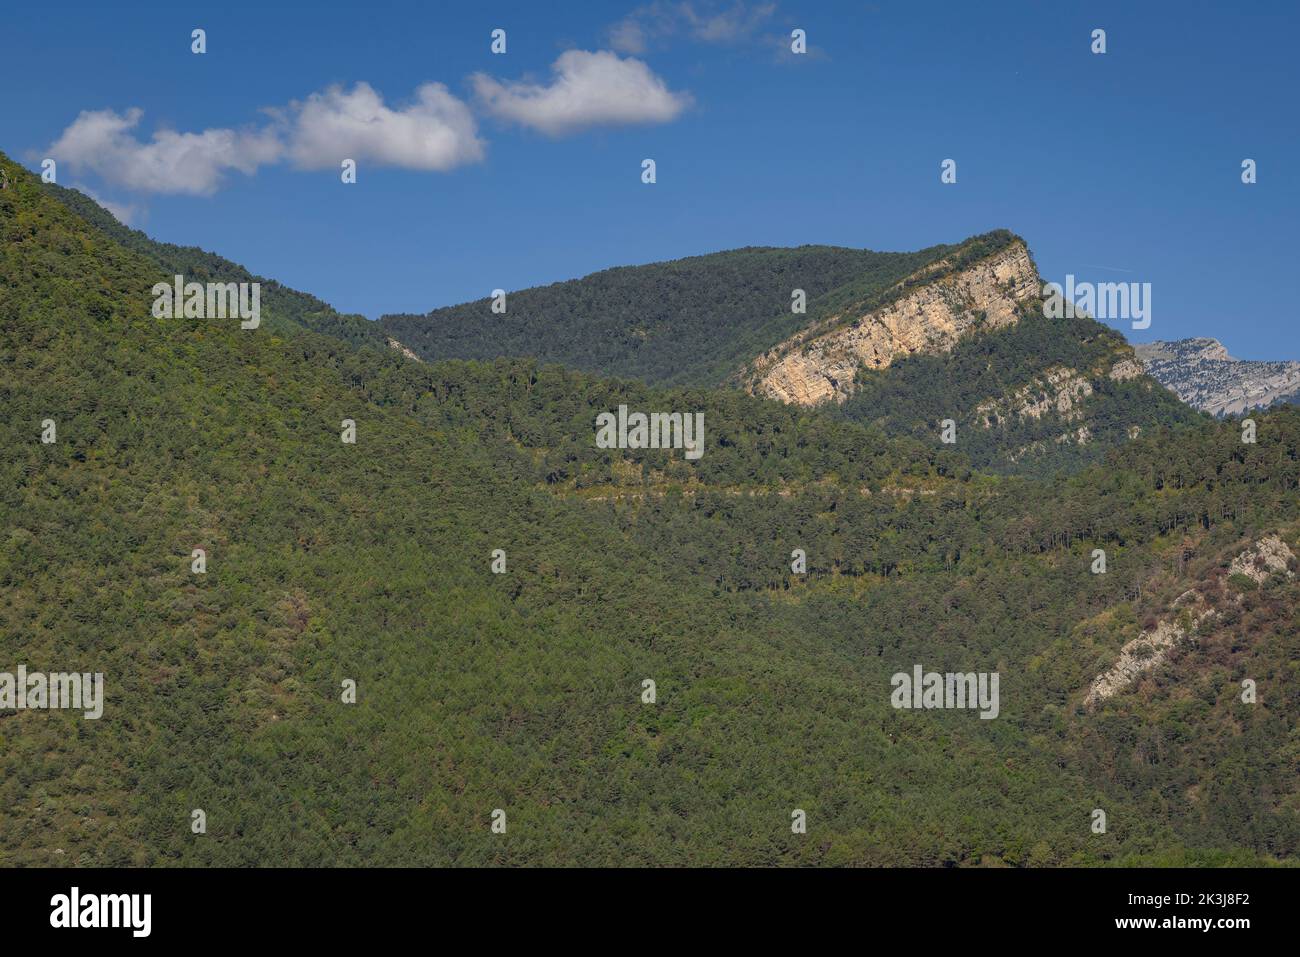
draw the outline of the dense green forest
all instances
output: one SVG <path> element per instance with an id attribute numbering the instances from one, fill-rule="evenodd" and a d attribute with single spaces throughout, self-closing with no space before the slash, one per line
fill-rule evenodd
<path id="1" fill-rule="evenodd" d="M 527 359 L 417 363 L 304 316 L 293 296 L 263 299 L 268 321 L 252 332 L 229 320 L 155 320 L 148 290 L 180 262 L 89 221 L 0 156 L 13 181 L 0 204 L 0 667 L 104 672 L 108 702 L 98 722 L 64 711 L 0 711 L 0 864 L 368 865 L 639 864 L 903 865 L 1249 864 L 1300 859 L 1298 580 L 1278 576 L 1242 591 L 1226 572 L 1233 555 L 1268 531 L 1300 548 L 1300 411 L 1257 414 L 1258 442 L 1243 444 L 1238 422 L 1158 422 L 1069 475 L 1000 477 L 978 468 L 967 445 L 941 446 L 932 435 L 749 397 L 736 390 L 608 378 Z M 1219 619 L 1157 669 L 1092 712 L 1082 695 L 1125 645 L 1193 585 L 1223 609 Z M 705 455 L 692 463 L 676 451 L 597 449 L 594 415 L 618 406 L 704 412 Z M 918 663 L 935 670 L 999 672 L 1002 713 L 894 710 L 889 677 Z M 190 573 L 191 549 L 208 550 L 207 574 Z M 1258 704 L 1239 701 L 1242 678 L 1258 681 Z M 242 274 L 212 257 L 213 277 L 237 282 Z M 1088 571 L 1096 547 L 1109 553 L 1107 574 Z M 808 812 L 808 834 L 791 833 L 792 809 Z M 340 442 L 341 420 L 356 421 L 356 445 Z M 207 834 L 191 833 L 191 810 L 206 811 Z M 807 575 L 791 571 L 792 550 L 807 551 Z M 928 383 L 938 371 L 921 364 L 902 373 Z M 357 681 L 357 703 L 340 701 L 343 680 Z M 496 808 L 509 815 L 505 835 L 489 829 Z M 1107 811 L 1107 833 L 1090 830 L 1095 808 Z M 43 420 L 57 422 L 57 442 L 41 443 Z M 491 573 L 492 550 L 506 552 L 506 573 Z M 657 703 L 642 703 L 643 680 L 656 681 Z M 958 349 L 950 374 L 976 361 Z"/>
<path id="2" fill-rule="evenodd" d="M 426 360 L 526 357 L 588 372 L 670 386 L 742 386 L 746 367 L 760 354 L 814 324 L 822 335 L 883 307 L 921 285 L 937 282 L 1021 240 L 1008 230 L 996 230 L 958 243 L 906 254 L 838 248 L 746 249 L 649 265 L 612 269 L 580 279 L 506 294 L 506 313 L 493 313 L 491 299 L 436 310 L 424 316 L 385 316 L 379 325 Z M 1007 473 L 1046 475 L 1100 461 L 1108 450 L 1129 440 L 1134 431 L 1161 425 L 1190 425 L 1200 417 L 1143 373 L 1122 382 L 1106 376 L 1112 364 L 1134 356 L 1124 337 L 1093 319 L 1047 319 L 1037 304 L 1022 307 L 1020 321 L 1010 327 L 966 335 L 949 353 L 903 355 L 881 370 L 860 369 L 856 393 L 838 412 L 851 420 L 876 423 L 886 435 L 932 441 L 942 419 L 960 422 L 962 451 L 977 468 Z M 1077 412 L 1029 417 L 1003 415 L 991 429 L 982 423 L 980 404 L 1023 388 L 1036 391 L 1040 378 L 1061 366 L 1081 372 L 1093 390 Z M 805 314 L 791 312 L 792 288 L 803 288 L 809 297 Z M 1084 442 L 1071 434 L 1085 427 Z"/>
<path id="3" fill-rule="evenodd" d="M 424 316 L 384 316 L 379 325 L 426 360 L 530 357 L 604 375 L 639 379 L 657 385 L 718 385 L 755 356 L 847 302 L 887 290 L 917 270 L 952 253 L 958 247 L 938 246 L 912 253 L 889 253 L 821 246 L 793 248 L 748 248 L 648 265 L 613 268 L 576 280 L 507 293 L 505 314 L 493 314 L 491 298 L 435 310 Z M 793 289 L 805 290 L 807 313 L 792 313 Z"/>
<path id="4" fill-rule="evenodd" d="M 1108 450 L 1128 442 L 1132 433 L 1160 426 L 1189 426 L 1204 418 L 1145 374 L 1118 381 L 1107 374 L 1115 363 L 1133 359 L 1132 350 L 1120 334 L 1089 317 L 1052 319 L 1026 309 L 1017 324 L 965 337 L 949 352 L 935 355 L 908 354 L 881 370 L 860 370 L 857 391 L 838 411 L 850 420 L 872 422 L 891 435 L 931 439 L 940 421 L 951 416 L 958 424 L 958 444 L 976 467 L 1032 475 L 1074 470 L 1103 459 Z M 1005 411 L 985 423 L 978 409 L 992 397 L 1008 396 L 1059 368 L 1081 371 L 1092 390 L 1077 409 L 1063 414 L 1053 406 L 1036 418 Z M 1088 430 L 1088 440 L 1080 444 L 1070 434 L 1082 425 Z M 1048 394 L 1034 388 L 1031 399 Z"/>
<path id="5" fill-rule="evenodd" d="M 137 253 L 161 269 L 164 277 L 179 274 L 192 281 L 260 282 L 262 301 L 269 313 L 268 330 L 281 333 L 293 329 L 308 329 L 343 339 L 357 346 L 384 348 L 387 338 L 378 327 L 361 316 L 341 314 L 316 297 L 287 287 L 273 280 L 254 275 L 243 267 L 215 254 L 196 247 L 185 247 L 153 240 L 144 233 L 125 226 L 103 207 L 81 192 L 52 183 L 42 183 L 41 187 L 109 240 Z"/>

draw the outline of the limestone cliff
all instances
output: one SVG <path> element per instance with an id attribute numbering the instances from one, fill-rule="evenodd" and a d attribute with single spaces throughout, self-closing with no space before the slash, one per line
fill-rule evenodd
<path id="1" fill-rule="evenodd" d="M 1020 306 L 1040 296 L 1041 282 L 1025 244 L 1019 241 L 953 272 L 945 273 L 946 259 L 897 285 L 877 308 L 862 304 L 826 318 L 758 357 L 751 366 L 745 381 L 750 392 L 804 406 L 832 400 L 841 403 L 853 393 L 858 368 L 880 369 L 891 364 L 898 356 L 915 353 L 936 353 L 950 350 L 962 335 L 977 330 L 992 330 L 1016 323 Z"/>

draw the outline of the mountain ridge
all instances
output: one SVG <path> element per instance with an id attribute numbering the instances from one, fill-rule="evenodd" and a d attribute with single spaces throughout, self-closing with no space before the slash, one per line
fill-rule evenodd
<path id="1" fill-rule="evenodd" d="M 1018 321 L 1020 305 L 1041 299 L 1039 279 L 1024 241 L 1017 236 L 989 252 L 977 246 L 979 254 L 963 256 L 963 251 L 984 239 L 977 237 L 958 247 L 954 255 L 929 264 L 882 294 L 818 320 L 752 362 L 746 384 L 749 389 L 783 401 L 810 406 L 829 399 L 841 403 L 854 392 L 859 369 L 884 369 L 901 355 L 950 351 L 960 337 L 981 329 L 997 329 Z"/>
<path id="2" fill-rule="evenodd" d="M 1220 341 L 1206 336 L 1186 339 L 1139 344 L 1134 347 L 1147 372 L 1193 407 L 1216 416 L 1235 415 L 1281 403 L 1300 402 L 1300 361 L 1284 360 L 1240 360 L 1231 356 Z"/>
<path id="3" fill-rule="evenodd" d="M 1044 316 L 1040 279 L 1024 238 L 1001 229 L 911 253 L 885 253 L 820 246 L 756 247 L 642 266 L 621 267 L 578 279 L 505 294 L 505 313 L 494 313 L 489 298 L 416 316 L 384 316 L 379 323 L 423 359 L 528 356 L 603 375 L 636 378 L 654 384 L 733 387 L 806 406 L 833 400 L 845 417 L 880 424 L 889 435 L 932 441 L 946 418 L 972 427 L 961 441 L 978 467 L 1003 471 L 1044 472 L 1098 460 L 1107 450 L 1160 423 L 1193 423 L 1195 415 L 1145 375 L 1122 335 L 1084 316 L 1065 321 Z M 995 420 L 988 414 L 1006 395 L 1035 395 Z M 796 290 L 805 296 L 803 313 L 792 307 Z M 1052 330 L 1050 337 L 1023 327 L 1030 322 Z"/>
<path id="4" fill-rule="evenodd" d="M 776 343 L 809 320 L 805 314 L 792 311 L 792 295 L 801 289 L 808 315 L 816 316 L 824 301 L 852 285 L 886 286 L 942 255 L 948 247 L 932 247 L 911 253 L 886 253 L 837 247 L 811 245 L 798 247 L 749 247 L 637 266 L 618 266 L 575 279 L 504 293 L 504 312 L 494 312 L 492 298 L 437 309 L 422 315 L 384 315 L 378 324 L 429 362 L 442 358 L 482 359 L 503 356 L 528 356 L 582 370 L 666 385 L 710 385 L 722 383 L 763 347 Z"/>

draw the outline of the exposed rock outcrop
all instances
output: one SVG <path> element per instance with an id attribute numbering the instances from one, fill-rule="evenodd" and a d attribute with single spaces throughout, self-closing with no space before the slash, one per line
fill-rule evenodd
<path id="1" fill-rule="evenodd" d="M 389 336 L 386 341 L 389 348 L 400 352 L 405 358 L 419 362 L 423 361 L 411 350 L 399 341 Z"/>
<path id="2" fill-rule="evenodd" d="M 1217 613 L 1198 590 L 1190 589 L 1181 594 L 1171 605 L 1170 614 L 1153 628 L 1126 643 L 1121 649 L 1119 658 L 1111 668 L 1094 680 L 1084 699 L 1084 706 L 1090 709 L 1129 685 L 1143 673 L 1151 670 L 1164 661 L 1181 640 L 1191 637 L 1201 624 L 1216 617 Z M 1246 575 L 1258 584 L 1275 573 L 1294 578 L 1288 564 L 1296 557 L 1279 535 L 1272 534 L 1263 538 L 1234 558 L 1230 564 L 1229 573 Z M 1189 627 L 1183 609 L 1191 612 Z"/>
<path id="3" fill-rule="evenodd" d="M 1067 432 L 1062 434 L 1055 439 L 1056 444 L 1065 444 L 1073 442 L 1074 444 L 1083 445 L 1090 441 L 1092 437 L 1091 429 L 1088 426 L 1084 425 L 1071 432 Z"/>
<path id="4" fill-rule="evenodd" d="M 1284 574 L 1287 578 L 1295 577 L 1289 568 L 1289 562 L 1296 557 L 1278 535 L 1268 535 L 1233 560 L 1229 569 L 1229 574 L 1241 574 L 1261 585 L 1272 573 Z"/>
<path id="5" fill-rule="evenodd" d="M 864 313 L 848 326 L 842 322 L 850 312 L 834 315 L 775 347 L 753 362 L 748 383 L 751 392 L 802 406 L 829 401 L 843 402 L 853 393 L 858 368 L 878 369 L 890 365 L 900 354 L 948 352 L 966 332 L 1002 328 L 1017 322 L 1019 306 L 1040 296 L 1041 284 L 1025 244 L 1016 242 L 991 255 L 901 295 L 881 307 Z M 913 277 L 914 281 L 945 267 L 944 261 Z M 905 289 L 911 282 L 905 282 L 895 289 Z"/>
<path id="6" fill-rule="evenodd" d="M 1136 357 L 1122 359 L 1114 363 L 1108 374 L 1110 378 L 1116 381 L 1125 381 L 1135 378 L 1144 374 L 1144 370 L 1140 361 Z"/>
<path id="7" fill-rule="evenodd" d="M 1278 402 L 1300 401 L 1300 362 L 1239 360 L 1232 357 L 1221 343 L 1211 338 L 1192 338 L 1169 342 L 1155 342 L 1135 346 L 1135 351 L 1150 375 L 1193 407 L 1217 415 L 1235 415 L 1253 408 L 1263 408 Z"/>
<path id="8" fill-rule="evenodd" d="M 974 419 L 986 429 L 1011 416 L 1039 419 L 1050 410 L 1054 410 L 1067 422 L 1082 415 L 1080 407 L 1082 400 L 1093 394 L 1093 386 L 1079 371 L 1063 366 L 1054 366 L 1028 384 L 1019 388 L 1003 399 L 988 399 L 975 407 Z"/>
<path id="9" fill-rule="evenodd" d="M 1095 679 L 1084 699 L 1084 705 L 1091 710 L 1097 702 L 1107 699 L 1131 683 L 1141 674 L 1152 669 L 1165 660 L 1170 652 L 1189 633 L 1175 620 L 1166 620 L 1158 623 L 1154 629 L 1143 633 L 1123 646 L 1118 660 L 1109 670 Z M 1193 628 L 1215 613 L 1209 608 L 1193 616 Z"/>

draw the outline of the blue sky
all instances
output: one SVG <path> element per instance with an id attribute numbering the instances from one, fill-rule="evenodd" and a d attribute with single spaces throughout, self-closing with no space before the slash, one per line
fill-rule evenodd
<path id="1" fill-rule="evenodd" d="M 58 179 L 129 210 L 132 223 L 159 239 L 203 246 L 354 313 L 416 311 L 625 265 L 751 245 L 831 244 L 892 250 L 913 249 L 1005 226 L 1026 237 L 1045 279 L 1151 282 L 1153 323 L 1144 333 L 1115 324 L 1137 341 L 1209 334 L 1242 358 L 1300 358 L 1291 290 L 1300 197 L 1288 168 L 1298 153 L 1296 3 L 837 2 L 477 3 L 321 3 L 209 3 L 9 5 L 0 32 L 0 60 L 9 79 L 0 92 L 0 148 L 35 169 L 46 155 L 59 160 Z M 360 154 L 357 184 L 341 184 L 337 149 Z M 356 130 L 338 118 L 378 108 L 386 121 Z M 810 54 L 789 55 L 790 30 L 806 29 Z M 1241 184 L 1242 159 L 1258 161 L 1258 183 Z M 206 29 L 208 53 L 191 54 L 191 30 Z M 940 162 L 957 160 L 957 184 L 940 183 Z M 656 160 L 658 183 L 641 184 L 641 160 Z M 506 29 L 507 53 L 491 54 L 490 32 Z M 1090 52 L 1092 29 L 1106 29 L 1106 54 Z"/>

